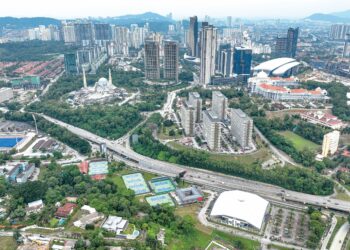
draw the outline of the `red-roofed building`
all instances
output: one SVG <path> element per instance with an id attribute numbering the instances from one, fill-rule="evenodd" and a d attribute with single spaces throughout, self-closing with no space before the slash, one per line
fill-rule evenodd
<path id="1" fill-rule="evenodd" d="M 99 174 L 97 175 L 90 176 L 92 177 L 90 178 L 96 181 L 102 180 L 106 178 L 106 175 L 104 174 Z"/>
<path id="2" fill-rule="evenodd" d="M 330 128 L 336 130 L 340 130 L 345 127 L 348 126 L 335 116 L 331 114 L 320 111 L 314 112 L 315 111 L 311 111 L 309 112 L 304 112 L 300 114 L 302 119 L 304 119 L 311 123 L 319 125 Z"/>
<path id="3" fill-rule="evenodd" d="M 84 161 L 79 164 L 79 169 L 82 174 L 87 174 L 89 169 L 89 165 L 87 161 Z"/>
<path id="4" fill-rule="evenodd" d="M 56 217 L 63 218 L 67 218 L 71 213 L 72 215 L 72 213 L 77 206 L 76 204 L 72 203 L 66 203 L 66 204 L 58 208 L 55 214 Z"/>

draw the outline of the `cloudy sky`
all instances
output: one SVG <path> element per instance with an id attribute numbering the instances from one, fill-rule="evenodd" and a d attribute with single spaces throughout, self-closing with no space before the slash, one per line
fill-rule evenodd
<path id="1" fill-rule="evenodd" d="M 45 16 L 59 18 L 71 18 L 92 16 L 97 17 L 116 16 L 128 14 L 137 14 L 149 11 L 155 12 L 164 15 L 172 11 L 174 18 L 182 18 L 194 15 L 201 17 L 208 15 L 214 17 L 221 17 L 228 16 L 248 18 L 260 18 L 264 17 L 275 18 L 302 18 L 314 13 L 319 12 L 328 13 L 350 9 L 350 0 L 93 0 L 1 0 L 0 9 L 0 16 L 32 17 L 33 16 Z"/>

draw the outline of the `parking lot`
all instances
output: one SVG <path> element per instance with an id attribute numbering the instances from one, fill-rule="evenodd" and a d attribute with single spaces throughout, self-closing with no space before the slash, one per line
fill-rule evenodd
<path id="1" fill-rule="evenodd" d="M 308 225 L 309 221 L 309 217 L 306 213 L 299 211 L 278 207 L 272 207 L 271 214 L 271 218 L 268 225 L 266 234 L 271 240 L 275 240 L 300 246 L 305 246 L 309 234 Z"/>

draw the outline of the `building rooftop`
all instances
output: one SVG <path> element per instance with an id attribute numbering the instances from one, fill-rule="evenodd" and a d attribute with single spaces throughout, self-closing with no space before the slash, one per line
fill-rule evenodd
<path id="1" fill-rule="evenodd" d="M 225 216 L 238 219 L 247 222 L 253 226 L 259 229 L 261 228 L 263 223 L 264 219 L 269 203 L 268 201 L 264 199 L 257 195 L 250 193 L 237 190 L 232 191 L 226 191 L 220 194 L 214 205 L 210 215 L 213 216 Z"/>
<path id="2" fill-rule="evenodd" d="M 206 111 L 203 111 L 205 115 L 209 118 L 211 122 L 221 122 L 221 121 L 217 115 L 212 111 L 204 110 Z"/>

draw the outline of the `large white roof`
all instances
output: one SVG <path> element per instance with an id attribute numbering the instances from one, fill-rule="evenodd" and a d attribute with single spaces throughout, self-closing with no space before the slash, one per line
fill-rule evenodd
<path id="1" fill-rule="evenodd" d="M 245 221 L 254 226 L 255 227 L 260 229 L 263 223 L 265 214 L 268 206 L 269 202 L 257 195 L 237 190 L 232 191 L 226 191 L 220 194 L 220 195 L 216 201 L 211 212 L 211 216 L 225 216 L 234 218 Z"/>
<path id="2" fill-rule="evenodd" d="M 270 72 L 288 63 L 290 63 L 296 61 L 295 59 L 291 58 L 277 58 L 275 59 L 274 59 L 264 62 L 260 64 L 253 69 L 256 71 L 268 71 Z"/>
<path id="3" fill-rule="evenodd" d="M 279 67 L 271 73 L 275 76 L 279 76 L 282 75 L 287 71 L 293 68 L 294 67 L 298 66 L 300 63 L 296 61 L 292 62 L 282 65 L 284 66 Z"/>

